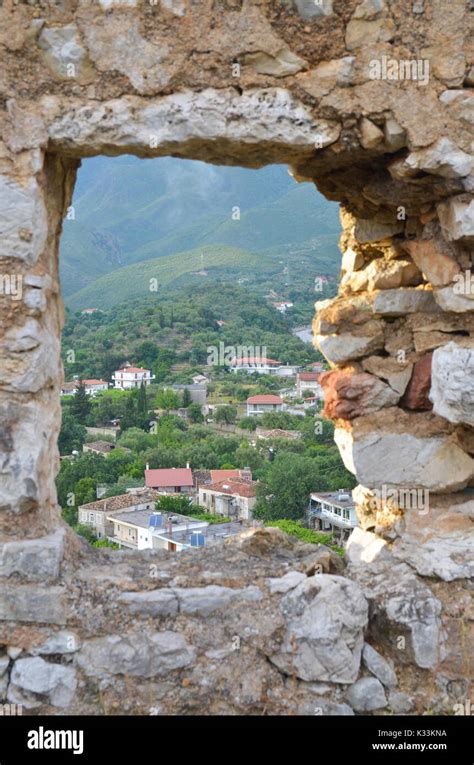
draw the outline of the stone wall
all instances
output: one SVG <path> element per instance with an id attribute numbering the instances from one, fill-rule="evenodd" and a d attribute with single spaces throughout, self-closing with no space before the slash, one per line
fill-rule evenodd
<path id="1" fill-rule="evenodd" d="M 61 0 L 25 3 L 5 0 L 0 5 L 0 233 L 1 282 L 0 449 L 0 645 L 0 690 L 9 701 L 36 710 L 198 712 L 302 713 L 313 705 L 335 715 L 406 706 L 412 711 L 449 710 L 468 693 L 472 608 L 468 578 L 472 573 L 473 462 L 474 284 L 471 280 L 473 229 L 471 132 L 473 71 L 468 60 L 469 8 L 463 0 L 274 2 Z M 316 304 L 315 336 L 332 369 L 324 377 L 326 412 L 336 423 L 336 440 L 347 467 L 355 473 L 361 528 L 353 538 L 344 564 L 322 549 L 313 551 L 272 532 L 258 532 L 212 553 L 169 557 L 88 552 L 60 521 L 54 485 L 58 462 L 61 302 L 57 265 L 60 230 L 81 157 L 128 152 L 143 158 L 166 155 L 253 167 L 275 162 L 288 164 L 297 182 L 314 182 L 324 195 L 341 203 L 343 261 L 339 295 L 335 300 Z M 328 635 L 335 636 L 335 651 L 324 651 Z M 405 696 L 395 690 L 394 664 Z M 390 662 L 371 652 L 377 646 Z"/>

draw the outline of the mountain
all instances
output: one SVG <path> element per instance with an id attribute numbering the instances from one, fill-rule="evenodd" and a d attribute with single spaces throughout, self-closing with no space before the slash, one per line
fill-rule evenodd
<path id="1" fill-rule="evenodd" d="M 164 284 L 174 280 L 163 274 L 177 273 L 182 277 L 196 268 L 195 258 L 200 258 L 205 247 L 219 245 L 222 256 L 230 256 L 229 265 L 238 270 L 238 264 L 229 251 L 238 249 L 245 252 L 242 269 L 258 256 L 271 271 L 267 258 L 289 258 L 300 252 L 310 255 L 316 272 L 324 268 L 326 273 L 337 273 L 340 257 L 336 244 L 340 229 L 337 205 L 324 199 L 311 184 L 297 184 L 289 175 L 286 167 L 276 165 L 257 170 L 220 166 L 169 157 L 143 160 L 127 155 L 116 158 L 98 157 L 85 160 L 79 171 L 73 201 L 75 219 L 65 221 L 61 244 L 61 279 L 67 306 L 73 308 L 88 305 L 99 292 L 108 306 L 124 299 L 124 288 L 117 289 L 118 281 L 103 278 L 114 273 L 120 278 L 147 279 L 159 259 L 178 256 L 176 262 L 166 261 L 159 270 Z M 150 261 L 154 264 L 143 271 L 142 277 L 125 269 L 131 265 Z M 183 260 L 188 257 L 193 264 L 189 269 L 183 269 Z M 100 279 L 97 290 L 87 291 Z M 211 264 L 224 267 L 224 259 Z"/>
<path id="2" fill-rule="evenodd" d="M 97 279 L 87 286 L 70 296 L 68 306 L 72 311 L 88 307 L 98 307 L 105 309 L 127 300 L 148 296 L 156 291 L 158 299 L 161 290 L 171 284 L 178 287 L 185 283 L 195 282 L 201 285 L 211 277 L 237 281 L 240 278 L 252 279 L 258 274 L 271 274 L 282 268 L 275 259 L 243 251 L 238 248 L 221 245 L 213 245 L 145 261 L 120 268 Z"/>

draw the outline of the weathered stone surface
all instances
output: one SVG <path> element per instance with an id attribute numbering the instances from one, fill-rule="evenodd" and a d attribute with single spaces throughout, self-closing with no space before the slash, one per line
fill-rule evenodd
<path id="1" fill-rule="evenodd" d="M 340 364 L 348 361 L 357 359 L 370 354 L 382 348 L 384 343 L 383 331 L 371 335 L 345 333 L 330 335 L 317 335 L 316 340 L 317 346 L 323 355 L 331 362 L 335 364 Z"/>
<path id="2" fill-rule="evenodd" d="M 430 146 L 410 153 L 406 158 L 394 161 L 389 168 L 393 176 L 398 179 L 414 177 L 421 172 L 429 173 L 447 178 L 456 178 L 468 176 L 472 172 L 474 160 L 470 155 L 463 151 L 448 138 L 443 137 Z"/>
<path id="3" fill-rule="evenodd" d="M 448 241 L 471 242 L 474 240 L 474 200 L 467 194 L 463 194 L 452 198 L 437 205 L 437 210 L 441 226 L 445 237 Z"/>
<path id="4" fill-rule="evenodd" d="M 306 575 L 296 571 L 290 571 L 282 577 L 268 579 L 267 583 L 271 593 L 273 594 L 278 593 L 285 594 L 290 590 L 295 588 L 299 584 L 306 579 Z"/>
<path id="5" fill-rule="evenodd" d="M 359 123 L 360 139 L 362 146 L 366 149 L 374 149 L 382 143 L 384 139 L 384 134 L 382 130 L 370 120 L 364 117 Z"/>
<path id="6" fill-rule="evenodd" d="M 363 46 L 379 43 L 389 40 L 393 33 L 394 27 L 390 19 L 381 19 L 370 20 L 355 18 L 353 17 L 347 26 L 346 31 L 346 45 L 349 51 L 355 50 Z"/>
<path id="7" fill-rule="evenodd" d="M 333 419 L 351 419 L 387 407 L 395 405 L 399 399 L 399 395 L 389 386 L 376 377 L 367 373 L 353 374 L 349 370 L 325 372 L 319 380 L 324 392 L 325 405 L 323 415 Z"/>
<path id="8" fill-rule="evenodd" d="M 406 246 L 416 264 L 433 286 L 439 286 L 451 283 L 460 270 L 460 266 L 452 256 L 446 252 L 442 250 L 438 243 L 433 239 L 408 242 Z"/>
<path id="9" fill-rule="evenodd" d="M 333 12 L 333 0 L 322 0 L 316 3 L 312 0 L 293 0 L 293 1 L 298 13 L 303 19 L 308 20 L 322 16 L 330 16 Z"/>
<path id="10" fill-rule="evenodd" d="M 137 613 L 148 614 L 155 617 L 160 616 L 171 616 L 177 614 L 178 610 L 178 598 L 173 590 L 165 589 L 142 592 L 126 592 L 121 595 L 119 599 L 121 602 L 126 603 L 132 613 Z"/>
<path id="11" fill-rule="evenodd" d="M 44 582 L 50 579 L 57 579 L 64 548 L 64 529 L 59 529 L 53 534 L 35 539 L 18 542 L 9 542 L 0 546 L 0 576 L 9 577 L 15 574 L 28 579 Z"/>
<path id="12" fill-rule="evenodd" d="M 392 666 L 386 659 L 368 643 L 365 643 L 362 654 L 362 661 L 367 670 L 373 674 L 386 688 L 392 688 L 396 687 L 398 683 L 397 678 Z"/>
<path id="13" fill-rule="evenodd" d="M 76 633 L 71 631 L 60 631 L 52 635 L 39 645 L 33 646 L 30 650 L 32 655 L 72 654 L 79 650 L 80 645 L 80 641 Z"/>
<path id="14" fill-rule="evenodd" d="M 378 561 L 366 566 L 351 567 L 351 572 L 363 590 L 371 608 L 371 633 L 380 646 L 385 646 L 402 663 L 412 660 L 421 668 L 432 668 L 438 666 L 445 656 L 444 636 L 441 619 L 441 604 L 428 587 L 416 577 L 408 566 L 402 563 L 395 565 L 390 561 Z M 400 641 L 400 637 L 405 638 L 405 643 Z"/>
<path id="15" fill-rule="evenodd" d="M 62 587 L 50 587 L 45 589 L 32 585 L 8 585 L 0 588 L 0 620 L 7 620 L 23 622 L 36 622 L 50 624 L 63 624 L 67 621 L 63 603 L 64 591 Z"/>
<path id="16" fill-rule="evenodd" d="M 401 407 L 412 410 L 431 410 L 433 406 L 429 397 L 431 382 L 432 354 L 430 353 L 422 357 L 415 363 L 411 377 L 404 394 L 400 402 Z"/>
<path id="17" fill-rule="evenodd" d="M 284 77 L 290 75 L 295 74 L 305 68 L 306 64 L 304 60 L 287 49 L 278 50 L 274 56 L 264 52 L 249 53 L 245 56 L 244 63 L 250 66 L 256 71 L 261 74 L 266 74 L 278 77 Z"/>
<path id="18" fill-rule="evenodd" d="M 440 288 L 435 289 L 434 293 L 434 297 L 439 306 L 445 311 L 460 313 L 474 311 L 474 294 L 470 282 L 470 275 L 459 274 L 455 279 L 455 284 Z"/>
<path id="19" fill-rule="evenodd" d="M 345 557 L 351 566 L 365 565 L 376 560 L 388 560 L 392 557 L 388 549 L 386 541 L 373 533 L 364 530 L 357 526 L 351 534 L 346 546 Z"/>
<path id="20" fill-rule="evenodd" d="M 388 705 L 394 714 L 405 714 L 413 711 L 414 705 L 414 700 L 409 694 L 402 692 L 394 691 L 390 691 L 388 695 Z"/>
<path id="21" fill-rule="evenodd" d="M 442 347 L 435 350 L 433 355 L 430 397 L 435 412 L 451 422 L 474 425 L 474 349 L 460 347 L 454 342 L 450 342 Z"/>
<path id="22" fill-rule="evenodd" d="M 387 705 L 387 701 L 383 687 L 380 681 L 375 678 L 366 677 L 359 680 L 353 685 L 349 689 L 346 695 L 347 700 L 356 712 L 368 712 L 383 708 Z"/>
<path id="23" fill-rule="evenodd" d="M 47 229 L 46 209 L 42 193 L 36 178 L 31 178 L 27 184 L 21 184 L 5 175 L 0 175 L 0 230 L 2 234 L 0 244 L 0 256 L 14 258 L 24 262 L 29 265 L 34 265 L 43 249 L 46 241 Z M 31 232 L 31 238 L 25 238 L 24 232 Z"/>
<path id="24" fill-rule="evenodd" d="M 354 237 L 360 244 L 385 240 L 404 231 L 404 222 L 382 223 L 372 220 L 357 218 L 354 229 Z"/>
<path id="25" fill-rule="evenodd" d="M 62 707 L 68 706 L 74 697 L 77 685 L 76 675 L 74 668 L 47 662 L 40 657 L 19 659 L 14 664 L 11 674 L 10 685 L 8 691 L 8 700 L 14 703 L 22 703 L 28 708 L 41 705 L 41 699 L 36 697 L 46 696 L 48 700 L 53 706 Z"/>
<path id="26" fill-rule="evenodd" d="M 91 81 L 94 77 L 94 72 L 87 55 L 87 51 L 81 43 L 78 27 L 74 24 L 70 24 L 62 27 L 43 28 L 38 39 L 38 46 L 43 52 L 44 61 L 55 76 L 63 80 L 78 78 L 81 81 Z"/>
<path id="27" fill-rule="evenodd" d="M 412 374 L 413 364 L 407 361 L 400 362 L 392 358 L 388 358 L 377 356 L 372 356 L 363 360 L 362 365 L 364 370 L 385 380 L 394 391 L 402 396 L 404 392 Z"/>
<path id="28" fill-rule="evenodd" d="M 206 587 L 176 589 L 175 593 L 178 599 L 180 612 L 188 614 L 193 614 L 205 616 L 219 609 L 226 607 L 232 603 L 238 601 L 242 601 L 250 603 L 261 600 L 263 596 L 261 590 L 255 586 L 250 586 L 244 589 L 235 589 L 214 585 L 210 585 Z"/>
<path id="29" fill-rule="evenodd" d="M 280 605 L 288 624 L 285 638 L 280 650 L 269 655 L 270 660 L 283 671 L 308 681 L 328 681 L 338 683 L 350 683 L 356 679 L 360 664 L 363 641 L 363 631 L 367 622 L 367 604 L 358 587 L 344 578 L 323 574 L 308 578 L 285 596 Z"/>
<path id="30" fill-rule="evenodd" d="M 424 422 L 422 413 L 403 416 L 402 410 L 395 408 L 353 420 L 351 427 L 336 427 L 335 440 L 339 448 L 346 468 L 355 474 L 361 484 L 373 489 L 383 485 L 392 487 L 423 488 L 436 492 L 456 491 L 465 487 L 473 476 L 474 462 L 457 444 L 454 438 L 439 431 L 437 435 L 428 429 L 422 430 L 430 421 Z"/>
<path id="31" fill-rule="evenodd" d="M 134 676 L 151 677 L 155 675 L 160 676 L 169 672 L 192 665 L 196 657 L 196 649 L 189 645 L 181 634 L 172 631 L 156 632 L 147 632 L 134 635 L 109 635 L 105 637 L 84 641 L 83 645 L 76 658 L 78 664 L 87 676 L 104 677 L 108 675 L 123 674 Z"/>
<path id="32" fill-rule="evenodd" d="M 374 313 L 390 317 L 403 316 L 410 313 L 423 312 L 435 312 L 439 310 L 431 290 L 411 288 L 402 288 L 398 289 L 389 289 L 378 291 L 375 295 L 373 305 Z"/>
<path id="33" fill-rule="evenodd" d="M 336 86 L 343 87 L 350 85 L 353 69 L 353 65 L 355 60 L 353 56 L 346 56 L 340 59 L 329 61 L 324 61 L 318 64 L 315 68 L 308 72 L 298 76 L 298 84 L 313 97 L 319 98 L 327 94 Z"/>

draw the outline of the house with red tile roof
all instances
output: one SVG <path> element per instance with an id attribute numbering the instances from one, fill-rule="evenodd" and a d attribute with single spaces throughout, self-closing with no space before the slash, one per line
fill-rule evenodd
<path id="1" fill-rule="evenodd" d="M 314 371 L 316 372 L 302 372 L 298 373 L 297 378 L 296 389 L 298 398 L 303 398 L 305 392 L 309 391 L 313 397 L 319 398 L 323 398 L 323 392 L 320 384 L 319 383 L 319 379 L 322 373 Z"/>
<path id="2" fill-rule="evenodd" d="M 206 508 L 207 512 L 218 515 L 234 519 L 249 520 L 252 518 L 252 511 L 255 506 L 257 500 L 256 493 L 257 482 L 234 478 L 232 479 L 224 480 L 199 487 L 199 504 Z"/>
<path id="3" fill-rule="evenodd" d="M 145 483 L 147 487 L 155 489 L 161 493 L 165 493 L 169 494 L 176 493 L 192 493 L 194 487 L 192 471 L 189 467 L 183 468 L 149 469 L 148 464 L 145 473 Z"/>
<path id="4" fill-rule="evenodd" d="M 258 416 L 267 412 L 282 411 L 284 404 L 283 399 L 276 395 L 272 394 L 258 394 L 250 397 L 246 400 L 247 408 L 247 416 Z"/>
<path id="5" fill-rule="evenodd" d="M 142 384 L 145 386 L 149 385 L 155 377 L 150 370 L 133 366 L 126 362 L 123 367 L 118 370 L 116 370 L 112 376 L 115 388 L 125 390 L 136 388 L 140 388 Z"/>

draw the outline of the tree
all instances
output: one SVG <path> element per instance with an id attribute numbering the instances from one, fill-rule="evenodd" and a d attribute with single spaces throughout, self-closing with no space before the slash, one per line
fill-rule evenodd
<path id="1" fill-rule="evenodd" d="M 315 462 L 310 458 L 296 454 L 281 451 L 275 458 L 268 468 L 265 478 L 258 490 L 258 502 L 254 512 L 254 516 L 265 520 L 285 519 L 298 520 L 302 518 L 308 503 L 310 492 L 316 489 L 325 490 L 326 485 L 319 475 Z"/>
<path id="2" fill-rule="evenodd" d="M 137 402 L 137 413 L 142 415 L 146 415 L 148 411 L 147 396 L 145 385 L 142 382 L 140 387 L 138 391 Z"/>
<path id="3" fill-rule="evenodd" d="M 176 392 L 170 388 L 164 388 L 159 390 L 156 396 L 155 404 L 157 408 L 162 409 L 166 411 L 179 408 L 180 404 L 180 398 Z"/>
<path id="4" fill-rule="evenodd" d="M 188 406 L 187 412 L 190 422 L 195 423 L 200 423 L 204 422 L 204 417 L 202 413 L 202 406 L 196 403 L 193 403 Z"/>
<path id="5" fill-rule="evenodd" d="M 191 498 L 183 495 L 179 497 L 173 496 L 163 496 L 156 502 L 155 506 L 156 510 L 169 513 L 182 514 L 186 515 L 188 511 L 192 508 L 192 503 Z"/>
<path id="6" fill-rule="evenodd" d="M 64 412 L 62 419 L 61 429 L 58 439 L 58 447 L 61 455 L 66 455 L 71 454 L 74 450 L 81 451 L 87 435 L 86 428 L 78 422 L 76 420 L 73 415 L 68 412 Z"/>
<path id="7" fill-rule="evenodd" d="M 217 407 L 214 418 L 216 422 L 219 422 L 227 424 L 234 424 L 237 417 L 237 408 L 234 406 L 226 405 Z"/>
<path id="8" fill-rule="evenodd" d="M 184 388 L 182 396 L 182 407 L 187 409 L 192 402 L 192 398 L 190 392 L 188 388 Z"/>
<path id="9" fill-rule="evenodd" d="M 92 406 L 89 396 L 86 392 L 86 388 L 84 382 L 80 379 L 71 406 L 71 413 L 80 424 L 85 424 L 88 416 L 90 414 Z"/>

